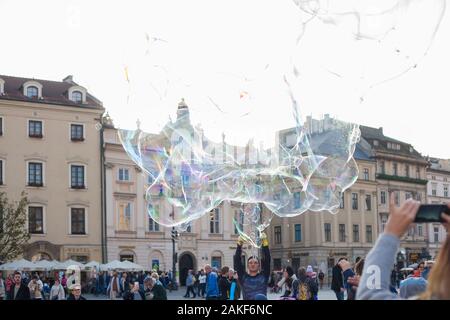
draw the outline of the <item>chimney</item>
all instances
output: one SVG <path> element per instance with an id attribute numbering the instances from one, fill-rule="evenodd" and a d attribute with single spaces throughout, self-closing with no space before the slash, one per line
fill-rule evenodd
<path id="1" fill-rule="evenodd" d="M 63 82 L 71 83 L 71 84 L 75 83 L 73 81 L 73 75 L 69 75 L 63 79 Z"/>

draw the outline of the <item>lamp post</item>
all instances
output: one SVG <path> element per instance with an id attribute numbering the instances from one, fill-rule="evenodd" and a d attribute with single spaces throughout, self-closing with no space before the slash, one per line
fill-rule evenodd
<path id="1" fill-rule="evenodd" d="M 173 274 L 172 279 L 174 290 L 175 290 L 178 288 L 177 283 L 176 272 L 176 268 L 177 254 L 175 248 L 175 241 L 178 236 L 178 232 L 176 231 L 175 227 L 172 227 L 172 245 L 173 253 L 172 266 Z"/>

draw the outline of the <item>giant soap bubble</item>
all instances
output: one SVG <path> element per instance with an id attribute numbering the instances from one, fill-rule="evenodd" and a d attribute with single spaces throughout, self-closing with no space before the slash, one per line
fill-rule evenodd
<path id="1" fill-rule="evenodd" d="M 135 130 L 119 129 L 119 137 L 128 155 L 148 176 L 146 195 L 149 215 L 159 224 L 184 230 L 191 222 L 211 212 L 225 201 L 241 204 L 239 219 L 233 219 L 237 231 L 255 247 L 260 247 L 260 235 L 270 223 L 273 216 L 292 217 L 311 211 L 338 212 L 340 195 L 355 182 L 358 176 L 358 169 L 353 156 L 360 135 L 359 126 L 331 119 L 314 124 L 306 122 L 303 116 L 298 80 L 305 76 L 302 50 L 315 50 L 316 46 L 302 43 L 310 26 L 317 17 L 327 28 L 330 21 L 332 30 L 325 29 L 326 37 L 333 37 L 335 30 L 341 36 L 340 19 L 347 20 L 347 7 L 332 7 L 330 1 L 298 1 L 297 5 L 306 19 L 302 25 L 298 23 L 298 11 L 275 24 L 267 23 L 281 6 L 296 7 L 292 1 L 231 1 L 211 4 L 207 1 L 198 9 L 205 13 L 205 23 L 167 20 L 170 26 L 159 25 L 142 32 L 141 52 L 133 52 L 132 58 L 126 63 L 126 76 L 129 83 L 128 106 L 130 111 L 139 110 L 141 125 Z M 374 29 L 373 24 L 359 23 L 356 30 L 344 20 L 342 24 L 351 31 L 340 45 L 353 54 L 354 41 L 378 41 L 397 42 L 395 38 L 387 40 L 392 32 L 385 28 L 393 19 L 384 19 L 383 11 L 373 11 L 367 3 L 374 1 L 341 1 L 359 14 L 350 14 L 350 21 L 381 15 L 377 21 L 384 25 Z M 344 76 L 359 78 L 360 66 L 366 62 L 355 60 L 356 67 L 341 64 L 342 53 L 338 50 L 335 57 L 321 66 Z M 395 75 L 406 68 L 406 63 L 393 69 L 363 69 L 372 83 Z M 248 29 L 233 28 L 230 16 L 237 26 L 248 21 Z M 248 16 L 248 11 L 259 6 L 266 10 L 254 11 L 252 16 Z M 317 60 L 331 52 L 317 52 Z M 410 50 L 399 42 L 398 50 Z M 379 50 L 384 53 L 388 45 L 384 43 Z"/>
<path id="2" fill-rule="evenodd" d="M 302 36 L 299 40 L 295 55 L 295 66 L 306 78 L 308 74 L 322 72 L 339 81 L 346 81 L 362 94 L 372 87 L 398 77 L 414 68 L 428 52 L 438 30 L 445 11 L 446 0 L 339 0 L 335 1 L 323 0 L 293 0 L 300 10 L 300 15 Z"/>

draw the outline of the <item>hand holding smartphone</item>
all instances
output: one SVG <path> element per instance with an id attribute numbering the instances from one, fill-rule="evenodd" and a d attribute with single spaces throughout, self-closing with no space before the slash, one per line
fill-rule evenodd
<path id="1" fill-rule="evenodd" d="M 441 223 L 445 222 L 442 217 L 442 213 L 449 215 L 450 215 L 450 209 L 447 205 L 435 204 L 427 204 L 425 205 L 421 205 L 417 213 L 416 217 L 414 221 L 416 223 L 434 223 L 438 222 Z"/>

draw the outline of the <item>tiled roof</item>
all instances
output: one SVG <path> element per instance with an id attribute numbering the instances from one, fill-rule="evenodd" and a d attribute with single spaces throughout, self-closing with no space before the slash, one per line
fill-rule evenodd
<path id="1" fill-rule="evenodd" d="M 77 103 L 69 99 L 67 93 L 69 88 L 73 86 L 79 85 L 72 81 L 53 81 L 37 79 L 16 77 L 10 76 L 0 75 L 0 79 L 4 79 L 4 95 L 0 95 L 0 99 L 7 100 L 25 101 L 30 102 L 40 103 L 61 105 L 79 107 L 97 109 L 103 109 L 102 102 L 87 92 L 86 99 L 86 103 Z M 22 85 L 28 81 L 36 81 L 42 85 L 42 99 L 29 98 L 23 94 Z"/>
<path id="2" fill-rule="evenodd" d="M 382 128 L 374 128 L 360 125 L 361 136 L 371 144 L 373 149 L 382 151 L 398 155 L 402 155 L 419 159 L 424 159 L 422 155 L 411 145 L 407 143 L 385 136 Z M 396 150 L 387 148 L 387 143 L 399 143 L 401 150 Z M 373 142 L 375 140 L 379 141 L 379 145 L 375 146 Z"/>

